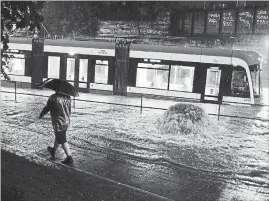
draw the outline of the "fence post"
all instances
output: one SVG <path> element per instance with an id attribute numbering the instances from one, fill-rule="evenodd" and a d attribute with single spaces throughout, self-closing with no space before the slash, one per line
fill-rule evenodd
<path id="1" fill-rule="evenodd" d="M 218 115 L 218 119 L 219 121 L 220 113 L 220 106 L 221 104 L 219 100 L 219 102 Z"/>
<path id="2" fill-rule="evenodd" d="M 15 80 L 15 104 L 17 101 L 17 95 L 16 97 L 17 92 L 17 88 L 16 84 L 17 85 Z"/>
<path id="3" fill-rule="evenodd" d="M 141 93 L 141 100 L 140 113 L 142 113 L 142 99 L 143 95 Z"/>

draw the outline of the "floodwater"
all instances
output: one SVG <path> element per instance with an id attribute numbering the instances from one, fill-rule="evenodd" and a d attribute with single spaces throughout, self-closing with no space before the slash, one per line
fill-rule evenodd
<path id="1" fill-rule="evenodd" d="M 241 119 L 242 118 L 220 117 L 219 122 L 217 116 L 209 116 L 210 125 L 202 129 L 204 134 L 188 134 L 172 132 L 164 133 L 160 131 L 159 125 L 163 118 L 164 110 L 143 109 L 142 115 L 139 107 L 128 107 L 97 103 L 85 102 L 76 100 L 75 105 L 72 109 L 71 126 L 69 130 L 69 140 L 72 146 L 79 147 L 86 150 L 93 146 L 116 152 L 125 156 L 146 161 L 167 163 L 171 165 L 208 172 L 217 172 L 223 175 L 232 175 L 232 178 L 239 180 L 246 184 L 265 187 L 269 190 L 269 121 Z M 14 94 L 1 93 L 1 131 L 9 130 L 9 132 L 2 132 L 2 146 L 6 144 L 14 147 L 18 144 L 25 144 L 29 152 L 35 152 L 44 148 L 44 140 L 52 140 L 52 130 L 49 115 L 45 116 L 43 120 L 38 120 L 38 115 L 46 103 L 48 97 L 36 97 L 17 94 L 17 103 L 14 103 Z M 268 107 L 229 105 L 221 105 L 220 114 L 256 118 L 269 119 L 269 111 Z M 139 106 L 141 102 L 140 98 L 136 98 L 98 95 L 81 93 L 78 99 L 82 99 L 135 105 Z M 172 101 L 156 100 L 143 98 L 143 106 L 166 108 L 176 103 Z M 25 140 L 24 133 L 10 134 L 13 128 L 15 130 L 19 128 L 42 134 L 43 140 L 35 136 Z M 208 113 L 218 114 L 218 105 L 195 103 L 190 103 L 201 106 Z M 18 92 L 51 95 L 52 91 L 18 89 Z M 0 90 L 14 90 L 9 88 L 3 88 Z"/>

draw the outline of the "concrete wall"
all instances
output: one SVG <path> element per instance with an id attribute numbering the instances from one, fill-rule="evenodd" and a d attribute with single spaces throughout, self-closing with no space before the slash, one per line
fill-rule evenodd
<path id="1" fill-rule="evenodd" d="M 156 21 L 152 22 L 142 21 L 101 21 L 100 23 L 100 27 L 98 32 L 98 36 L 106 34 L 113 35 L 146 35 L 153 36 L 168 35 L 168 31 L 170 24 L 170 22 L 169 13 L 163 13 L 158 17 Z"/>

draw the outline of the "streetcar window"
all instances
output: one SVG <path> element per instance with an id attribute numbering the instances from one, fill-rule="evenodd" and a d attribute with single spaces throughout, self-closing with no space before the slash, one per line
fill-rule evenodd
<path id="1" fill-rule="evenodd" d="M 25 75 L 25 55 L 21 54 L 6 53 L 8 54 L 4 54 L 3 57 L 7 57 L 8 58 L 4 61 L 7 61 L 8 66 L 7 71 L 8 74 L 15 75 Z"/>
<path id="2" fill-rule="evenodd" d="M 74 81 L 75 67 L 75 59 L 73 58 L 67 58 L 67 69 L 66 76 L 66 80 L 73 81 Z"/>
<path id="3" fill-rule="evenodd" d="M 191 66 L 183 66 L 173 65 L 171 66 L 170 79 L 169 88 L 170 90 L 174 90 L 183 91 L 192 92 L 193 88 L 194 70 L 195 68 Z"/>
<path id="4" fill-rule="evenodd" d="M 168 79 L 169 69 L 169 65 L 161 64 L 142 63 L 138 63 L 137 73 L 136 86 L 139 87 L 153 88 L 160 89 L 167 89 L 168 87 Z"/>
<path id="5" fill-rule="evenodd" d="M 60 72 L 60 57 L 54 56 L 49 56 L 48 59 L 48 76 L 46 77 L 51 78 L 59 78 Z"/>
<path id="6" fill-rule="evenodd" d="M 238 69 L 240 70 L 233 70 L 232 75 L 231 88 L 232 96 L 235 96 L 248 98 L 250 97 L 250 93 L 248 81 L 246 72 L 244 70 Z"/>
<path id="7" fill-rule="evenodd" d="M 108 61 L 106 60 L 96 60 L 95 71 L 95 83 L 98 83 L 107 84 L 108 80 Z"/>
<path id="8" fill-rule="evenodd" d="M 164 64 L 159 64 L 145 63 L 138 63 L 138 68 L 152 68 L 156 69 L 169 70 L 169 66 Z"/>
<path id="9" fill-rule="evenodd" d="M 79 81 L 82 82 L 87 82 L 88 68 L 88 59 L 80 59 L 79 68 Z"/>
<path id="10" fill-rule="evenodd" d="M 207 69 L 206 82 L 205 95 L 218 96 L 219 94 L 220 79 L 221 75 L 221 69 L 220 71 L 219 67 L 209 67 L 211 68 Z"/>
<path id="11" fill-rule="evenodd" d="M 260 74 L 258 66 L 252 66 L 254 67 L 250 67 L 250 72 L 253 86 L 254 92 L 254 97 L 260 97 Z"/>
<path id="12" fill-rule="evenodd" d="M 96 60 L 96 64 L 101 65 L 108 65 L 108 60 Z"/>

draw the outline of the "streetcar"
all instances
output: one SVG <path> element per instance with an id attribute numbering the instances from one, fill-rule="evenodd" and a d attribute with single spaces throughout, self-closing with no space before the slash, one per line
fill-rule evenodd
<path id="1" fill-rule="evenodd" d="M 259 104 L 261 100 L 261 81 L 262 57 L 259 53 L 252 51 L 236 50 L 216 48 L 186 47 L 142 44 L 131 44 L 130 48 L 129 63 L 127 82 L 127 94 L 148 94 L 171 97 L 177 97 L 196 100 L 203 102 L 211 101 L 216 102 L 244 103 L 251 104 Z M 109 92 L 113 91 L 113 86 L 115 74 L 115 43 L 111 42 L 97 41 L 81 41 L 62 39 L 56 40 L 46 39 L 44 42 L 44 52 L 42 68 L 43 80 L 50 78 L 58 78 L 65 79 L 72 84 L 77 86 L 78 90 L 86 92 L 93 91 L 105 91 Z M 15 81 L 24 83 L 24 86 L 30 86 L 32 69 L 31 62 L 32 38 L 10 38 L 9 49 L 9 53 L 14 56 L 10 63 L 10 69 L 8 73 Z"/>

